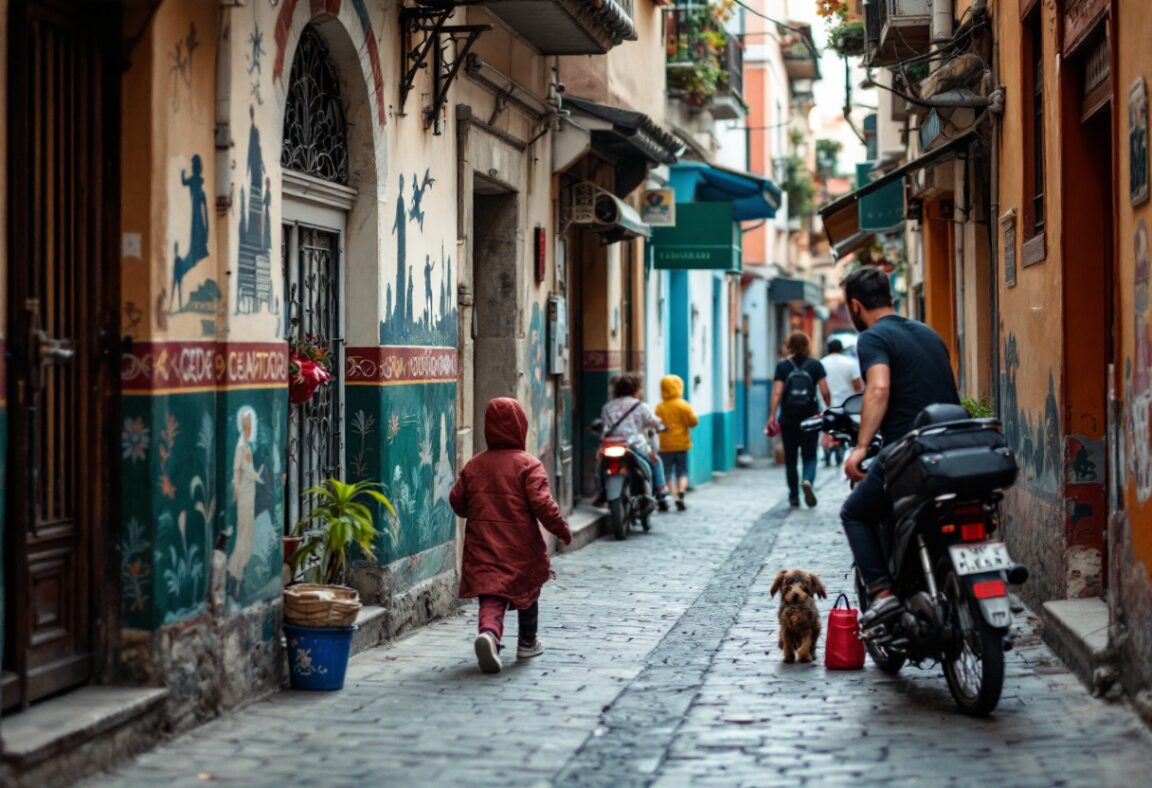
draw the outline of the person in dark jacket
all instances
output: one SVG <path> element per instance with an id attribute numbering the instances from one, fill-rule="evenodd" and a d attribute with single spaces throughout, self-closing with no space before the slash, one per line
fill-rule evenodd
<path id="1" fill-rule="evenodd" d="M 508 397 L 490 400 L 485 413 L 484 435 L 488 448 L 465 465 L 449 496 L 450 504 L 457 515 L 466 519 L 459 597 L 479 599 L 480 610 L 475 650 L 481 669 L 492 674 L 503 668 L 499 654 L 506 610 L 517 609 L 519 621 L 517 657 L 523 659 L 540 655 L 544 650 L 538 638 L 538 599 L 543 585 L 551 576 L 549 554 L 538 523 L 566 544 L 571 542 L 571 532 L 550 492 L 547 473 L 541 461 L 524 450 L 529 422 L 521 403 Z"/>
<path id="2" fill-rule="evenodd" d="M 796 331 L 788 337 L 786 347 L 789 355 L 778 363 L 774 377 L 774 384 L 769 413 L 768 434 L 780 434 L 784 445 L 787 484 L 789 491 L 789 502 L 792 507 L 799 507 L 801 489 L 808 507 L 816 507 L 817 501 L 813 486 L 815 479 L 819 433 L 801 431 L 802 421 L 820 412 L 817 390 L 828 402 L 830 395 L 826 372 L 822 364 L 810 354 L 810 339 L 804 332 Z M 802 460 L 802 483 L 797 468 L 798 459 Z"/>

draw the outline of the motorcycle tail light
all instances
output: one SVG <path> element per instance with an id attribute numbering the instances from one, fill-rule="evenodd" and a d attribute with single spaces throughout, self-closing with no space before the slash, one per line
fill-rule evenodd
<path id="1" fill-rule="evenodd" d="M 985 513 L 982 505 L 978 504 L 977 505 L 963 506 L 955 508 L 952 513 L 953 517 L 959 522 L 983 522 Z"/>
<path id="2" fill-rule="evenodd" d="M 944 534 L 955 534 L 956 530 L 956 525 L 952 524 L 946 524 L 941 527 L 941 532 Z"/>
<path id="3" fill-rule="evenodd" d="M 603 450 L 604 456 L 611 458 L 620 458 L 625 456 L 627 449 L 623 446 L 608 446 Z"/>
<path id="4" fill-rule="evenodd" d="M 993 580 L 981 581 L 973 584 L 973 594 L 977 600 L 1006 597 L 1007 593 L 1005 581 L 1001 579 L 995 579 Z"/>
<path id="5" fill-rule="evenodd" d="M 984 522 L 978 523 L 970 523 L 961 525 L 961 539 L 966 542 L 977 541 L 983 541 L 986 537 L 986 531 Z"/>

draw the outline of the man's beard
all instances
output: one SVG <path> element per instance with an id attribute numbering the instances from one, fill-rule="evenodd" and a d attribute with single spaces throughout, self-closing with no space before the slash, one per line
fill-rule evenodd
<path id="1" fill-rule="evenodd" d="M 860 313 L 849 308 L 849 312 L 850 318 L 854 327 L 858 332 L 862 333 L 867 330 L 868 326 L 864 321 Z"/>

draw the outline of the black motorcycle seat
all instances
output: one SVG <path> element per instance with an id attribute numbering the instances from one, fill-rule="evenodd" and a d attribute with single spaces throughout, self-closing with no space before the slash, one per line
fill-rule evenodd
<path id="1" fill-rule="evenodd" d="M 963 406 L 952 404 L 933 404 L 923 409 L 917 416 L 913 424 L 914 429 L 918 429 L 939 424 L 969 420 L 971 416 Z"/>

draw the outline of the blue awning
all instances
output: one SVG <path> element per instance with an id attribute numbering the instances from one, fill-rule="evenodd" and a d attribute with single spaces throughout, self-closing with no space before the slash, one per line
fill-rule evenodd
<path id="1" fill-rule="evenodd" d="M 676 202 L 729 202 L 733 204 L 733 218 L 737 221 L 742 221 L 773 218 L 781 202 L 781 191 L 771 180 L 754 174 L 718 167 L 697 162 L 681 162 L 670 166 L 670 184 L 676 192 Z"/>

